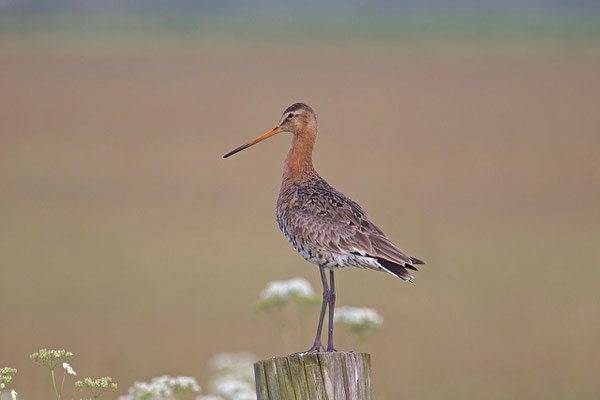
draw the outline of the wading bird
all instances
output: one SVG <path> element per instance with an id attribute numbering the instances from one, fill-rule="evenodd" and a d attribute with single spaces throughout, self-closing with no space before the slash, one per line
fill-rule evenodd
<path id="1" fill-rule="evenodd" d="M 281 187 L 276 206 L 276 218 L 280 229 L 292 245 L 303 258 L 319 267 L 323 288 L 323 299 L 314 345 L 306 352 L 319 351 L 323 348 L 321 341 L 321 334 L 325 313 L 328 305 L 328 344 L 325 350 L 329 352 L 336 351 L 333 345 L 333 324 L 335 297 L 334 269 L 349 267 L 365 268 L 387 272 L 403 280 L 412 282 L 413 277 L 407 270 L 417 270 L 414 266 L 423 262 L 406 254 L 391 242 L 380 229 L 368 220 L 366 213 L 359 205 L 329 185 L 314 169 L 312 161 L 312 153 L 318 130 L 316 114 L 311 107 L 302 103 L 296 103 L 286 109 L 277 125 L 268 132 L 226 154 L 226 158 L 259 142 L 281 132 L 288 132 L 293 135 L 291 147 L 285 160 Z M 330 273 L 329 284 L 326 275 L 326 268 Z"/>

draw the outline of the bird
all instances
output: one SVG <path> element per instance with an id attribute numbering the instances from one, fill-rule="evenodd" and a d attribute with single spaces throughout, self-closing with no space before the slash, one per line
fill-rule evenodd
<path id="1" fill-rule="evenodd" d="M 284 162 L 281 186 L 276 205 L 276 220 L 281 231 L 294 248 L 304 259 L 318 266 L 323 288 L 323 297 L 314 344 L 306 352 L 337 352 L 333 344 L 333 327 L 336 296 L 334 274 L 336 270 L 348 267 L 354 267 L 386 272 L 404 281 L 413 282 L 413 277 L 409 270 L 417 271 L 416 266 L 425 262 L 408 255 L 398 247 L 375 225 L 369 220 L 365 211 L 355 202 L 328 184 L 315 170 L 312 160 L 313 149 L 318 133 L 317 115 L 311 107 L 303 103 L 295 103 L 284 111 L 278 123 L 269 131 L 227 153 L 222 157 L 227 158 L 264 140 L 277 134 L 285 132 L 292 134 L 291 146 Z M 326 349 L 322 344 L 321 335 L 327 306 L 329 308 L 328 319 L 328 340 Z M 326 277 L 329 270 L 329 283 Z"/>

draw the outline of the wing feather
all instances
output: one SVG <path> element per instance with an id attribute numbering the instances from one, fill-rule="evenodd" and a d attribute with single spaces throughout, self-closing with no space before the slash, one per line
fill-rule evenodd
<path id="1" fill-rule="evenodd" d="M 416 270 L 413 264 L 422 264 L 423 262 L 408 255 L 390 241 L 380 229 L 368 220 L 366 212 L 357 204 L 330 186 L 324 180 L 320 179 L 292 187 L 285 193 L 280 193 L 280 200 L 287 200 L 278 202 L 278 221 L 282 231 L 291 233 L 298 240 L 302 240 L 310 248 L 317 251 L 323 251 L 347 256 L 351 255 L 371 258 L 383 269 L 405 280 L 413 280 L 406 268 Z"/>

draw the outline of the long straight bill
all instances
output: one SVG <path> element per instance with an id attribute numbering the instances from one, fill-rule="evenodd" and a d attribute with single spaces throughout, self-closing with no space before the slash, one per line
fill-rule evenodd
<path id="1" fill-rule="evenodd" d="M 274 135 L 283 131 L 279 125 L 276 125 L 273 129 L 266 133 L 262 135 L 243 145 L 242 145 L 223 156 L 223 158 L 226 158 L 253 145 Z"/>

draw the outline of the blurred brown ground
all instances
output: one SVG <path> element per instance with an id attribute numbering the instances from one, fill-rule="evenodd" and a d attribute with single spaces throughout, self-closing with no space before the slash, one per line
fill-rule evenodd
<path id="1" fill-rule="evenodd" d="M 402 249 L 426 261 L 412 286 L 385 274 L 351 269 L 338 274 L 338 304 L 375 307 L 385 318 L 385 328 L 369 339 L 364 349 L 372 354 L 375 393 L 387 399 L 590 399 L 600 397 L 600 290 L 600 167 L 600 53 L 589 51 L 423 47 L 339 48 L 273 45 L 259 47 L 195 46 L 136 51 L 10 45 L 5 40 L 0 48 L 0 363 L 20 369 L 15 386 L 24 400 L 48 398 L 51 392 L 47 374 L 26 357 L 41 347 L 69 349 L 77 355 L 71 363 L 81 376 L 113 376 L 123 394 L 132 382 L 165 373 L 196 376 L 206 387 L 207 361 L 216 352 L 249 350 L 264 358 L 283 352 L 276 330 L 249 308 L 268 281 L 303 275 L 318 289 L 319 281 L 315 267 L 301 259 L 278 231 L 273 213 L 289 137 L 281 135 L 225 161 L 221 157 L 229 150 L 271 128 L 287 105 L 302 100 L 317 109 L 321 133 L 314 156 L 317 169 L 331 184 L 361 204 L 375 221 Z M 312 333 L 318 309 L 305 319 Z"/>

